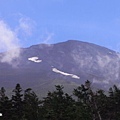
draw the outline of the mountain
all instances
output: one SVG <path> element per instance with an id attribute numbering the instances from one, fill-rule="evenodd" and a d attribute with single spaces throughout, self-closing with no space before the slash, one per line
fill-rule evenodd
<path id="1" fill-rule="evenodd" d="M 70 40 L 68 41 L 55 44 L 44 44 L 34 45 L 28 48 L 22 48 L 21 51 L 19 58 L 16 58 L 12 64 L 16 64 L 17 62 L 17 66 L 15 67 L 7 63 L 0 62 L 0 87 L 4 86 L 5 88 L 9 90 L 9 92 L 14 88 L 17 83 L 20 83 L 23 88 L 24 89 L 30 87 L 41 96 L 42 96 L 50 90 L 53 90 L 54 86 L 54 85 L 63 84 L 66 90 L 67 91 L 71 91 L 78 86 L 83 83 L 87 80 L 90 80 L 93 88 L 98 88 L 107 89 L 111 86 L 115 84 L 119 86 L 120 86 L 119 77 L 120 79 L 120 54 L 112 50 L 90 43 L 79 41 L 74 40 Z M 0 54 L 0 55 L 2 59 L 3 53 Z"/>

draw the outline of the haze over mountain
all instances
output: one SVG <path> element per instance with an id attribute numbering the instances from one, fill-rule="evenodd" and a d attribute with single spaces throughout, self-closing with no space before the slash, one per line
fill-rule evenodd
<path id="1" fill-rule="evenodd" d="M 0 87 L 4 86 L 5 88 L 10 90 L 14 88 L 14 86 L 18 83 L 20 83 L 23 88 L 27 88 L 30 87 L 42 96 L 44 94 L 49 90 L 53 89 L 54 85 L 59 84 L 63 84 L 68 91 L 71 90 L 71 91 L 76 87 L 83 83 L 87 80 L 90 80 L 92 84 L 92 87 L 97 88 L 107 89 L 111 86 L 115 84 L 119 86 L 120 86 L 119 77 L 120 79 L 120 54 L 112 50 L 90 43 L 79 41 L 74 40 L 70 40 L 68 41 L 55 44 L 44 44 L 34 45 L 28 48 L 23 48 L 21 49 L 21 53 L 19 58 L 14 58 L 13 62 L 12 60 L 12 65 L 9 63 L 0 62 Z M 1 59 L 5 53 L 1 53 L 0 55 Z"/>

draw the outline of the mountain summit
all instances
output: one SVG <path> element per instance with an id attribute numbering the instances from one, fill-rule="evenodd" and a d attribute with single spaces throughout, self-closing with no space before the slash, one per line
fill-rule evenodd
<path id="1" fill-rule="evenodd" d="M 0 83 L 1 81 L 0 87 L 4 86 L 5 88 L 10 89 L 14 87 L 16 83 L 20 83 L 23 88 L 26 87 L 30 87 L 34 89 L 34 90 L 42 95 L 43 94 L 49 90 L 52 90 L 54 85 L 58 84 L 62 84 L 68 88 L 69 90 L 83 83 L 87 80 L 90 80 L 93 86 L 97 88 L 102 88 L 106 89 L 111 86 L 115 84 L 119 86 L 120 85 L 119 81 L 120 75 L 120 54 L 115 52 L 115 51 L 90 43 L 80 41 L 70 40 L 69 41 L 53 44 L 47 45 L 49 44 L 44 44 L 34 45 L 28 48 L 21 49 L 20 59 L 14 60 L 20 63 L 16 66 L 18 67 L 13 67 L 10 65 L 6 63 L 0 63 Z M 4 55 L 2 54 L 2 52 L 0 56 Z"/>

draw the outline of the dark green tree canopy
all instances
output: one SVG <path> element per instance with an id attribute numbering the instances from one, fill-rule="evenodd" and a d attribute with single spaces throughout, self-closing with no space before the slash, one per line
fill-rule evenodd
<path id="1" fill-rule="evenodd" d="M 30 87 L 25 90 L 24 91 L 20 85 L 21 84 L 16 84 L 15 88 L 13 90 L 13 94 L 11 98 L 7 97 L 6 95 L 6 91 L 4 87 L 1 87 L 0 92 L 0 111 L 3 115 L 4 116 L 0 116 L 0 120 L 120 120 L 120 89 L 116 86 L 115 85 L 109 89 L 107 96 L 103 90 L 99 90 L 93 91 L 91 87 L 91 83 L 87 80 L 85 83 L 80 86 L 79 86 L 73 90 L 73 95 L 69 95 L 69 94 L 64 92 L 64 87 L 61 85 L 56 85 L 54 91 L 49 91 L 46 97 L 44 97 L 41 101 L 36 94 Z"/>

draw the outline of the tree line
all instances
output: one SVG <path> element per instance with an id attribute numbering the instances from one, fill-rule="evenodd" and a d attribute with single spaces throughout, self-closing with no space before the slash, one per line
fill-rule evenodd
<path id="1" fill-rule="evenodd" d="M 0 116 L 0 120 L 120 120 L 120 89 L 116 86 L 115 85 L 109 89 L 108 94 L 105 93 L 103 89 L 94 91 L 91 88 L 91 83 L 87 80 L 83 86 L 83 84 L 75 89 L 73 91 L 72 95 L 68 95 L 70 94 L 64 92 L 64 87 L 61 85 L 57 85 L 55 86 L 55 90 L 51 92 L 50 91 L 46 94 L 48 95 L 41 100 L 40 100 L 34 91 L 30 88 L 27 89 L 23 91 L 19 83 L 14 88 L 12 97 L 10 98 L 6 96 L 4 87 L 3 86 L 0 90 L 0 113 L 2 113 L 2 116 Z"/>

